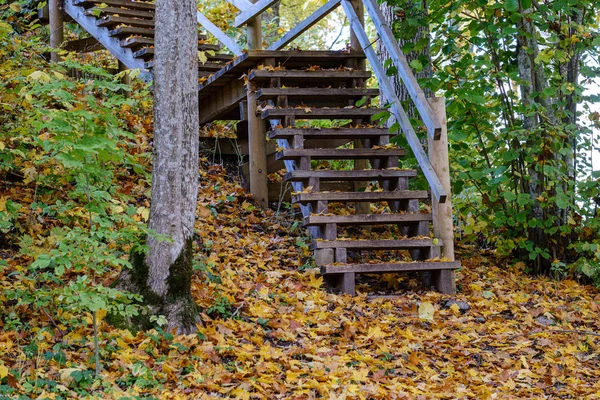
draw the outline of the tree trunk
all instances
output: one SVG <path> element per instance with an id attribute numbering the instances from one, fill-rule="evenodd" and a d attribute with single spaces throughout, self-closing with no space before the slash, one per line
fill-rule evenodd
<path id="1" fill-rule="evenodd" d="M 145 304 L 149 306 L 151 315 L 164 315 L 168 321 L 167 329 L 183 333 L 193 332 L 199 319 L 196 306 L 191 297 L 192 261 L 193 257 L 192 249 L 197 196 L 198 168 L 199 125 L 197 84 L 198 77 L 196 4 L 194 0 L 175 1 L 171 0 L 156 0 L 156 23 L 154 77 L 154 149 L 151 204 L 149 227 L 150 232 L 146 241 L 149 249 L 147 254 L 134 254 L 132 258 L 133 270 L 125 272 L 122 276 L 123 285 L 129 289 L 143 295 Z"/>
<path id="2" fill-rule="evenodd" d="M 406 9 L 399 10 L 393 6 L 386 3 L 379 5 L 385 20 L 390 26 L 396 37 L 399 37 L 398 42 L 400 48 L 402 49 L 406 46 L 414 46 L 412 50 L 405 54 L 409 64 L 415 60 L 419 60 L 423 67 L 419 72 L 413 68 L 413 72 L 417 80 L 432 77 L 432 66 L 429 45 L 430 32 L 427 24 L 423 24 L 419 26 L 409 26 L 406 22 L 406 18 L 413 18 L 421 20 L 426 20 L 427 16 L 427 0 L 414 0 L 407 3 Z M 414 105 L 406 88 L 397 74 L 390 77 L 399 99 L 403 104 L 409 117 L 414 118 L 418 117 L 418 113 Z M 378 49 L 380 61 L 383 63 L 390 58 L 389 53 L 381 41 L 378 41 Z M 388 102 L 383 92 L 380 92 L 380 96 L 382 105 Z M 426 98 L 433 97 L 431 91 L 423 88 Z"/>

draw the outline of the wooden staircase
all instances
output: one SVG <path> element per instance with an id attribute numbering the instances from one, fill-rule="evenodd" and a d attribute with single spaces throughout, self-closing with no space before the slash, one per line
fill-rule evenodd
<path id="1" fill-rule="evenodd" d="M 405 150 L 389 145 L 390 133 L 388 129 L 375 126 L 371 118 L 384 110 L 369 106 L 370 100 L 379 95 L 378 90 L 364 88 L 364 80 L 370 77 L 370 73 L 349 67 L 325 70 L 313 68 L 292 70 L 268 68 L 251 71 L 248 76 L 248 86 L 258 104 L 257 115 L 270 126 L 268 137 L 276 142 L 280 149 L 276 154 L 276 159 L 285 161 L 287 170 L 284 179 L 295 186 L 292 202 L 301 206 L 304 225 L 310 230 L 313 241 L 311 248 L 315 253 L 315 259 L 329 285 L 345 293 L 354 294 L 356 274 L 363 274 L 416 271 L 431 273 L 431 283 L 443 292 L 451 292 L 453 288 L 448 281 L 446 272 L 459 268 L 459 262 L 440 260 L 440 241 L 430 237 L 431 213 L 419 209 L 419 203 L 430 197 L 426 190 L 409 190 L 409 181 L 417 176 L 417 170 L 398 169 L 399 159 L 407 154 Z M 361 237 L 359 226 L 385 230 L 393 238 L 373 240 Z M 328 191 L 329 183 L 345 183 L 345 191 Z M 372 256 L 383 251 L 395 254 L 387 261 Z M 318 128 L 311 124 L 311 120 L 320 120 L 319 126 L 333 126 L 326 128 Z M 359 100 L 367 106 L 356 107 Z"/>
<path id="2" fill-rule="evenodd" d="M 235 27 L 248 24 L 248 51 L 242 51 L 237 44 L 198 11 L 197 21 L 236 56 L 218 53 L 220 46 L 206 43 L 206 35 L 198 36 L 198 49 L 206 54 L 206 62 L 199 64 L 199 97 L 200 123 L 204 125 L 216 120 L 239 120 L 238 140 L 244 139 L 248 163 L 242 167 L 251 192 L 262 207 L 269 206 L 268 175 L 285 167 L 284 179 L 293 189 L 292 202 L 298 205 L 311 237 L 315 260 L 330 287 L 351 294 L 355 293 L 356 275 L 416 271 L 428 277 L 427 283 L 444 293 L 454 293 L 454 271 L 460 264 L 454 261 L 452 211 L 449 195 L 448 149 L 443 99 L 426 99 L 390 29 L 385 23 L 375 0 L 331 0 L 265 50 L 261 49 L 260 14 L 276 0 L 229 0 L 240 10 Z M 64 0 L 64 11 L 93 37 L 80 40 L 83 45 L 106 48 L 128 69 L 138 68 L 149 79 L 154 57 L 154 5 L 149 2 L 122 0 Z M 314 51 L 282 50 L 287 44 L 339 6 L 343 8 L 353 29 L 348 51 Z M 427 131 L 428 155 L 410 122 L 363 27 L 364 15 L 358 12 L 364 7 L 368 10 L 380 38 L 388 50 Z M 390 131 L 374 123 L 375 117 L 385 110 L 370 106 L 380 90 L 365 88 L 365 82 L 372 74 L 365 69 L 365 57 L 369 60 L 381 88 L 391 100 L 389 110 L 398 123 L 430 190 L 411 190 L 411 182 L 417 175 L 417 169 L 398 169 L 400 159 L 408 152 L 390 144 Z M 57 13 L 50 11 L 50 25 L 58 26 Z"/>
<path id="3" fill-rule="evenodd" d="M 99 42 L 130 69 L 139 68 L 144 72 L 152 69 L 154 53 L 154 16 L 155 4 L 147 2 L 124 0 L 65 0 L 64 6 L 67 14 L 87 30 L 89 34 Z M 206 61 L 199 64 L 199 75 L 201 82 L 214 73 L 222 68 L 235 57 L 231 55 L 218 53 L 222 46 L 208 43 L 206 35 L 198 34 L 198 50 L 205 53 Z"/>

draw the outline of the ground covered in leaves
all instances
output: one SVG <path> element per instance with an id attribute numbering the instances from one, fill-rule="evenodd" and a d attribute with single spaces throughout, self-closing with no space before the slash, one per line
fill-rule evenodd
<path id="1" fill-rule="evenodd" d="M 15 330 L 0 324 L 0 391 L 10 398 L 74 398 L 78 397 L 111 398 L 152 397 L 170 399 L 203 398 L 265 398 L 388 399 L 521 398 L 600 398 L 600 338 L 599 291 L 570 280 L 557 281 L 525 275 L 522 266 L 468 249 L 459 250 L 463 267 L 458 273 L 458 294 L 450 297 L 419 286 L 417 278 L 395 275 L 381 277 L 392 297 L 368 297 L 369 286 L 359 285 L 356 298 L 328 293 L 317 269 L 312 266 L 306 240 L 298 223 L 284 214 L 260 211 L 238 183 L 232 181 L 223 167 L 213 166 L 202 170 L 197 227 L 199 235 L 193 289 L 204 323 L 196 335 L 176 336 L 158 330 L 134 333 L 113 328 L 104 321 L 99 324 L 99 345 L 102 370 L 99 379 L 94 376 L 94 348 L 92 327 L 72 328 L 53 324 L 50 315 L 30 315 L 31 332 Z M 5 253 L 9 265 L 0 270 L 0 285 L 12 285 L 11 276 L 23 260 Z M 43 342 L 34 342 L 31 335 L 45 327 Z"/>

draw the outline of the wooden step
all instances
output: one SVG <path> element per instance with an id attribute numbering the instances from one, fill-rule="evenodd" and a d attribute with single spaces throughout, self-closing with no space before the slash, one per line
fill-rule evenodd
<path id="1" fill-rule="evenodd" d="M 390 133 L 388 129 L 384 128 L 328 128 L 324 129 L 312 128 L 282 128 L 269 131 L 269 139 L 289 139 L 295 136 L 302 136 L 306 139 L 338 139 L 342 138 L 355 139 L 376 139 L 381 136 L 392 136 L 396 133 Z"/>
<path id="2" fill-rule="evenodd" d="M 321 267 L 321 273 L 324 275 L 346 273 L 378 273 L 399 272 L 422 271 L 451 270 L 460 268 L 460 262 L 434 262 L 418 261 L 416 262 L 382 263 L 368 264 L 352 264 L 326 265 Z"/>
<path id="3" fill-rule="evenodd" d="M 114 27 L 121 24 L 126 25 L 130 27 L 154 28 L 154 20 L 139 19 L 122 17 L 116 16 L 106 16 L 96 21 L 96 25 L 102 27 L 108 27 L 106 28 Z"/>
<path id="4" fill-rule="evenodd" d="M 281 83 L 287 86 L 312 86 L 325 85 L 328 87 L 343 84 L 351 83 L 353 79 L 368 79 L 371 75 L 370 71 L 350 70 L 351 71 L 337 70 L 333 71 L 329 70 L 305 71 L 307 70 L 276 70 L 272 71 L 266 70 L 252 70 L 248 77 L 249 81 L 263 81 L 277 78 L 281 79 Z"/>
<path id="5" fill-rule="evenodd" d="M 304 203 L 320 201 L 337 202 L 372 202 L 393 201 L 405 199 L 426 199 L 429 197 L 427 191 L 420 191 L 401 190 L 397 191 L 365 192 L 317 192 L 297 193 L 292 196 L 293 203 Z"/>
<path id="6" fill-rule="evenodd" d="M 315 170 L 309 171 L 299 170 L 287 172 L 285 175 L 285 180 L 290 181 L 306 181 L 311 178 L 316 178 L 325 181 L 366 181 L 391 179 L 403 177 L 417 177 L 417 171 L 405 169 L 404 170 L 396 169 L 377 169 L 375 170 Z"/>
<path id="7" fill-rule="evenodd" d="M 304 226 L 319 226 L 328 224 L 347 225 L 374 225 L 397 224 L 402 224 L 426 221 L 432 221 L 432 214 L 428 213 L 391 213 L 387 214 L 367 214 L 345 215 L 321 215 L 317 214 L 306 216 L 304 219 Z"/>
<path id="8" fill-rule="evenodd" d="M 109 31 L 109 36 L 120 38 L 123 38 L 132 35 L 137 35 L 147 37 L 154 37 L 155 33 L 154 28 L 149 28 L 126 26 L 118 27 Z"/>
<path id="9" fill-rule="evenodd" d="M 85 14 L 90 16 L 94 16 L 98 18 L 103 15 L 113 15 L 115 14 L 121 17 L 128 17 L 144 19 L 154 20 L 154 13 L 146 11 L 134 9 L 127 9 L 115 7 L 94 7 L 86 10 Z"/>
<path id="10" fill-rule="evenodd" d="M 120 44 L 122 47 L 134 49 L 135 50 L 141 47 L 149 47 L 154 46 L 154 39 L 147 37 L 130 37 L 125 39 L 121 40 Z M 199 51 L 219 51 L 221 46 L 211 44 L 203 43 L 199 43 L 198 48 Z M 215 55 L 223 58 L 229 60 L 233 58 L 233 56 L 226 54 L 215 54 Z M 207 56 L 209 59 L 214 56 L 207 54 Z"/>
<path id="11" fill-rule="evenodd" d="M 74 5 L 83 7 L 87 8 L 102 4 L 113 7 L 124 7 L 129 9 L 144 10 L 155 10 L 155 4 L 153 3 L 141 2 L 139 1 L 121 0 L 75 0 L 73 2 Z"/>
<path id="12" fill-rule="evenodd" d="M 365 96 L 370 97 L 375 97 L 379 95 L 379 89 L 353 88 L 270 88 L 261 88 L 256 92 L 255 97 L 258 100 L 266 100 L 275 98 L 279 96 L 286 96 L 289 98 L 308 99 L 312 99 L 328 97 L 333 97 L 346 100 L 350 99 L 360 99 Z"/>
<path id="13" fill-rule="evenodd" d="M 341 248 L 365 250 L 393 250 L 404 249 L 427 248 L 433 246 L 433 239 L 428 238 L 426 239 L 408 239 L 386 240 L 318 240 L 310 244 L 309 248 L 312 250 L 320 249 Z M 435 246 L 440 246 L 442 241 L 439 241 Z"/>
<path id="14" fill-rule="evenodd" d="M 385 110 L 377 108 L 357 108 L 353 107 L 347 108 L 275 108 L 262 111 L 261 116 L 262 119 L 280 119 L 286 117 L 294 117 L 299 120 L 308 119 L 368 119 L 377 114 Z"/>
<path id="15" fill-rule="evenodd" d="M 281 160 L 291 160 L 303 157 L 310 157 L 311 159 L 324 160 L 331 160 L 348 159 L 352 160 L 357 159 L 373 159 L 391 157 L 406 156 L 406 150 L 398 148 L 394 149 L 382 148 L 378 149 L 364 148 L 348 149 L 322 148 L 320 149 L 287 149 L 277 152 L 276 159 Z"/>

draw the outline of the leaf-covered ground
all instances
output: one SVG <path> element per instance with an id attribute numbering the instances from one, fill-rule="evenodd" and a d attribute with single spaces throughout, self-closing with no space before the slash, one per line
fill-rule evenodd
<path id="1" fill-rule="evenodd" d="M 310 254 L 300 228 L 284 214 L 259 211 L 237 183 L 231 181 L 224 167 L 204 168 L 199 196 L 197 230 L 200 235 L 193 290 L 196 301 L 205 311 L 198 335 L 176 336 L 157 331 L 133 333 L 113 328 L 103 321 L 99 326 L 99 344 L 102 367 L 101 379 L 94 379 L 93 334 L 91 328 L 74 330 L 56 325 L 53 336 L 45 330 L 45 341 L 32 343 L 32 335 L 53 323 L 50 315 L 31 315 L 32 332 L 11 330 L 0 324 L 0 384 L 8 397 L 57 398 L 130 398 L 138 396 L 171 399 L 204 398 L 325 399 L 534 398 L 600 398 L 600 344 L 599 295 L 596 289 L 569 280 L 561 281 L 530 277 L 517 265 L 466 249 L 461 250 L 463 268 L 458 273 L 458 295 L 448 297 L 421 287 L 415 279 L 394 275 L 380 277 L 397 297 L 371 298 L 366 294 L 370 287 L 360 284 L 356 298 L 327 293 L 317 269 L 310 266 Z M 10 265 L 0 270 L 0 285 L 12 285 L 12 275 L 24 261 L 4 253 Z"/>

